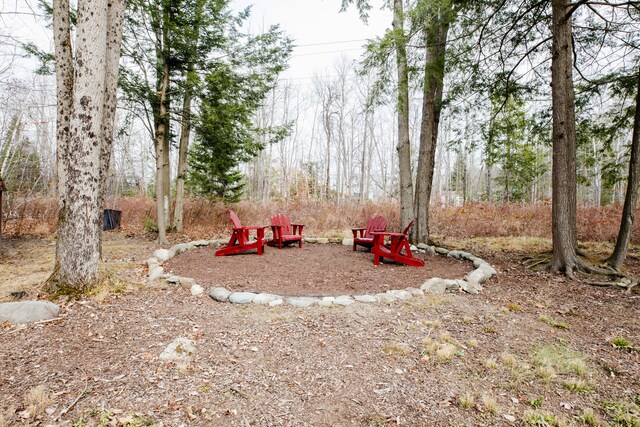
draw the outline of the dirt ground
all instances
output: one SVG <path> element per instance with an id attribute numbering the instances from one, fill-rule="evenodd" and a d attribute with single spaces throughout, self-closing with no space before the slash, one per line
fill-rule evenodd
<path id="1" fill-rule="evenodd" d="M 431 256 L 415 253 L 416 257 L 425 260 L 425 268 L 409 267 L 392 263 L 373 266 L 373 255 L 360 247 L 354 253 L 351 246 L 332 244 L 304 244 L 301 249 L 296 246 L 280 249 L 267 247 L 261 256 L 254 255 L 256 251 L 231 256 L 215 257 L 216 246 L 185 252 L 164 264 L 165 270 L 176 275 L 195 278 L 197 282 L 208 288 L 219 286 L 238 291 L 270 292 L 282 295 L 315 296 L 372 293 L 384 292 L 391 289 L 419 288 L 430 277 L 451 278 L 461 278 L 474 268 L 472 263 L 442 256 Z"/>
<path id="2" fill-rule="evenodd" d="M 188 290 L 167 285 L 118 287 L 106 298 L 64 303 L 61 319 L 29 326 L 4 325 L 0 330 L 0 426 L 26 425 L 227 426 L 386 426 L 604 425 L 637 426 L 640 422 L 640 299 L 638 294 L 587 285 L 523 267 L 521 253 L 473 250 L 497 268 L 499 274 L 487 282 L 481 295 L 453 294 L 421 297 L 386 305 L 354 304 L 348 307 L 274 308 L 217 303 L 207 296 L 193 297 Z M 394 276 L 421 283 L 429 270 L 388 265 L 374 269 L 367 253 L 351 253 L 349 248 L 306 245 L 301 251 L 293 247 L 286 252 L 267 249 L 265 256 L 246 255 L 219 259 L 230 268 L 218 270 L 215 262 L 204 263 L 208 249 L 179 255 L 170 266 L 193 265 L 194 274 L 220 275 L 220 283 L 260 290 L 256 277 L 275 277 L 267 267 L 286 260 L 288 253 L 317 260 L 288 270 L 282 263 L 277 281 L 288 284 L 295 280 L 306 290 L 310 279 L 328 276 L 349 286 L 364 287 L 379 274 L 388 276 L 375 281 L 393 286 Z M 129 282 L 143 283 L 142 263 L 153 248 L 148 243 L 124 240 L 113 243 L 111 262 Z M 160 352 L 177 337 L 192 338 L 196 344 L 195 359 L 185 367 L 159 359 Z M 8 272 L 25 259 L 2 260 Z"/>

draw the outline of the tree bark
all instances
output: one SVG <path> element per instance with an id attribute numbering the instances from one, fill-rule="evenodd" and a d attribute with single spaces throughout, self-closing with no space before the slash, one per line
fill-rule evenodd
<path id="1" fill-rule="evenodd" d="M 61 198 L 56 256 L 56 266 L 49 282 L 55 282 L 58 287 L 71 287 L 78 290 L 90 286 L 97 281 L 101 249 L 102 209 L 104 182 L 106 176 L 105 163 L 108 167 L 115 114 L 115 80 L 119 59 L 123 20 L 124 1 L 108 2 L 104 0 L 82 1 L 78 3 L 76 34 L 76 60 L 74 65 L 71 50 L 68 0 L 54 1 L 54 38 L 56 46 L 57 62 L 56 70 L 59 120 L 57 124 L 59 171 Z"/>
<path id="2" fill-rule="evenodd" d="M 63 155 L 67 150 L 67 145 L 70 138 L 71 120 L 73 113 L 73 100 L 74 70 L 69 17 L 69 0 L 53 1 L 54 38 L 56 61 L 56 91 L 57 103 L 56 138 L 57 145 L 56 153 L 57 190 L 61 211 L 65 203 L 64 192 L 66 185 L 66 169 L 63 164 Z"/>
<path id="3" fill-rule="evenodd" d="M 184 190 L 187 167 L 187 157 L 191 127 L 191 108 L 193 88 L 193 82 L 195 78 L 193 57 L 187 67 L 185 87 L 185 91 L 183 99 L 183 103 L 181 125 L 181 130 L 177 170 L 175 203 L 174 214 L 174 226 L 177 232 L 183 232 L 184 198 Z"/>
<path id="4" fill-rule="evenodd" d="M 101 147 L 100 180 L 100 207 L 104 210 L 107 187 L 107 183 L 109 167 L 113 148 L 113 138 L 116 115 L 117 97 L 117 90 L 119 67 L 121 52 L 121 41 L 123 36 L 124 24 L 114 25 L 112 23 L 123 23 L 126 7 L 125 0 L 114 0 L 108 2 L 107 11 L 108 26 L 107 31 L 107 40 L 105 70 L 105 95 L 102 127 L 103 143 Z"/>
<path id="5" fill-rule="evenodd" d="M 411 165 L 411 151 L 409 127 L 409 100 L 408 87 L 409 83 L 407 62 L 406 43 L 406 36 L 404 32 L 404 23 L 403 0 L 394 0 L 393 14 L 393 27 L 395 34 L 396 60 L 398 85 L 397 102 L 398 128 L 398 143 L 396 149 L 398 153 L 399 161 L 400 217 L 403 228 L 411 221 L 413 214 L 413 189 Z"/>
<path id="6" fill-rule="evenodd" d="M 563 272 L 571 277 L 575 268 L 579 265 L 577 252 L 576 212 L 577 208 L 576 193 L 577 189 L 576 164 L 576 142 L 574 93 L 572 71 L 572 30 L 571 17 L 566 15 L 571 3 L 570 0 L 552 0 L 553 31 L 552 52 L 552 96 L 553 118 L 552 217 L 553 258 L 550 267 L 551 271 Z"/>
<path id="7" fill-rule="evenodd" d="M 625 260 L 631 235 L 632 227 L 634 222 L 639 180 L 640 182 L 640 69 L 638 75 L 638 90 L 636 98 L 636 107 L 634 117 L 634 123 L 627 186 L 620 227 L 613 253 L 606 261 L 613 269 L 619 270 Z"/>
<path id="8" fill-rule="evenodd" d="M 169 244 L 166 235 L 168 202 L 168 194 L 165 194 L 165 168 L 169 166 L 164 164 L 167 158 L 166 151 L 166 142 L 168 138 L 169 129 L 168 110 L 166 103 L 166 98 L 169 82 L 169 78 L 168 67 L 162 67 L 164 71 L 157 95 L 158 99 L 158 108 L 157 117 L 155 121 L 155 136 L 156 160 L 156 204 L 157 212 L 158 242 L 161 244 Z"/>
<path id="9" fill-rule="evenodd" d="M 156 37 L 156 69 L 157 73 L 156 90 L 156 98 L 153 104 L 154 128 L 154 140 L 156 159 L 156 205 L 158 236 L 158 243 L 163 244 L 168 244 L 166 233 L 168 223 L 169 195 L 167 190 L 168 170 L 169 166 L 168 162 L 169 156 L 168 150 L 169 142 L 169 111 L 168 98 L 170 71 L 168 60 L 169 51 L 167 46 L 168 38 L 168 6 L 165 1 L 161 1 L 163 9 L 157 23 L 153 24 Z"/>
<path id="10" fill-rule="evenodd" d="M 426 25 L 424 39 L 426 50 L 426 58 L 424 67 L 424 79 L 422 117 L 419 154 L 416 181 L 414 212 L 415 222 L 413 228 L 413 240 L 419 242 L 428 242 L 430 233 L 429 226 L 429 208 L 431 196 L 439 125 L 442 103 L 446 42 L 449 25 L 448 11 L 441 10 L 438 16 L 434 16 Z"/>

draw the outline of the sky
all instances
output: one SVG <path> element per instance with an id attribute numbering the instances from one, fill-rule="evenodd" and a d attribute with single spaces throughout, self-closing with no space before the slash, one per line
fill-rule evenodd
<path id="1" fill-rule="evenodd" d="M 252 13 L 249 24 L 252 32 L 257 33 L 273 24 L 279 24 L 289 37 L 293 39 L 296 46 L 293 52 L 289 69 L 283 74 L 283 78 L 302 81 L 311 80 L 314 74 L 330 73 L 334 63 L 342 55 L 352 59 L 359 59 L 364 51 L 363 46 L 367 40 L 383 35 L 386 29 L 391 26 L 392 15 L 390 10 L 382 10 L 374 6 L 367 24 L 361 21 L 354 5 L 345 12 L 340 12 L 341 0 L 233 0 L 232 7 L 238 11 L 246 7 L 252 5 Z M 372 3 L 382 4 L 382 1 L 372 0 Z"/>
<path id="2" fill-rule="evenodd" d="M 259 33 L 272 24 L 278 24 L 296 44 L 289 68 L 282 77 L 301 81 L 310 80 L 315 73 L 329 73 L 336 60 L 342 55 L 350 59 L 359 59 L 364 50 L 363 46 L 366 40 L 383 35 L 386 29 L 391 26 L 391 11 L 379 9 L 383 2 L 372 0 L 375 5 L 366 24 L 361 21 L 354 5 L 345 12 L 340 12 L 341 0 L 232 0 L 231 8 L 239 11 L 252 5 L 252 11 L 248 29 L 254 33 Z M 51 31 L 43 26 L 42 20 L 38 17 L 41 13 L 35 0 L 0 0 L 0 26 L 4 27 L 3 34 L 10 34 L 21 41 L 32 40 L 45 49 L 53 49 Z M 15 66 L 29 68 L 33 67 L 33 61 L 20 61 Z M 28 69 L 21 69 L 17 74 L 30 73 Z"/>

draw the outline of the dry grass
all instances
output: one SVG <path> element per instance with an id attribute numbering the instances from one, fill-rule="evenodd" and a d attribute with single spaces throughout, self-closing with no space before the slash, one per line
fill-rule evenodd
<path id="1" fill-rule="evenodd" d="M 446 332 L 442 332 L 439 340 L 428 338 L 423 340 L 424 351 L 426 355 L 423 360 L 427 360 L 431 357 L 435 357 L 435 360 L 439 362 L 448 362 L 456 356 L 461 355 L 461 345 Z"/>
<path id="2" fill-rule="evenodd" d="M 500 410 L 500 406 L 498 405 L 497 401 L 494 397 L 487 394 L 482 394 L 481 399 L 482 408 L 486 411 L 494 415 L 497 415 Z"/>
<path id="3" fill-rule="evenodd" d="M 466 409 L 472 408 L 475 404 L 475 394 L 468 391 L 459 396 L 459 404 L 461 408 Z"/>
<path id="4" fill-rule="evenodd" d="M 375 203 L 346 202 L 339 204 L 332 202 L 312 200 L 299 200 L 288 202 L 272 202 L 265 205 L 247 201 L 229 205 L 201 198 L 192 197 L 185 200 L 185 235 L 193 237 L 225 235 L 228 228 L 226 210 L 230 207 L 236 211 L 245 224 L 267 224 L 271 215 L 277 212 L 288 212 L 294 221 L 304 222 L 309 235 L 340 236 L 349 236 L 351 227 L 365 225 L 368 218 L 377 214 L 387 217 L 390 231 L 401 229 L 398 204 L 390 201 Z M 538 252 L 550 249 L 551 225 L 551 205 L 546 203 L 535 205 L 509 204 L 488 204 L 470 203 L 460 207 L 433 205 L 430 211 L 431 230 L 436 239 L 479 239 L 476 243 L 507 250 L 515 248 L 531 252 Z M 55 233 L 57 221 L 57 203 L 55 199 L 13 197 L 5 209 L 3 233 L 9 236 L 28 236 L 45 237 Z M 585 241 L 610 242 L 614 240 L 618 231 L 621 206 L 594 207 L 581 205 L 578 209 L 578 238 Z M 148 197 L 133 197 L 120 197 L 108 200 L 105 206 L 122 211 L 122 227 L 125 232 L 136 235 L 145 233 L 144 226 L 145 218 L 155 220 L 155 201 Z M 640 244 L 640 229 L 634 228 L 631 243 Z M 603 251 L 611 250 L 603 247 Z"/>
<path id="5" fill-rule="evenodd" d="M 38 416 L 43 414 L 48 407 L 52 405 L 53 401 L 49 392 L 44 385 L 38 385 L 27 392 L 24 403 L 28 409 L 31 419 L 34 419 Z"/>

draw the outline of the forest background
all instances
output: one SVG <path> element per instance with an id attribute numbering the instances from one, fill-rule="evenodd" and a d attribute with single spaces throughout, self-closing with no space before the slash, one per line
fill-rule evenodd
<path id="1" fill-rule="evenodd" d="M 211 9 L 200 33 L 182 31 L 193 16 L 179 16 L 168 8 L 163 16 L 162 2 L 131 2 L 125 32 L 116 129 L 104 207 L 123 210 L 123 227 L 130 233 L 155 232 L 158 227 L 158 212 L 151 201 L 157 194 L 156 161 L 164 155 L 166 229 L 188 234 L 219 233 L 225 228 L 222 202 L 245 201 L 238 207 L 248 218 L 263 221 L 275 210 L 289 210 L 318 234 L 339 234 L 375 213 L 385 213 L 398 229 L 399 171 L 396 150 L 398 142 L 392 51 L 388 45 L 389 32 L 367 42 L 363 56 L 356 60 L 344 52 L 322 72 L 299 78 L 281 75 L 299 47 L 279 28 L 250 29 L 250 14 L 235 10 L 230 2 L 192 2 Z M 450 26 L 443 99 L 433 179 L 431 220 L 432 234 L 436 236 L 512 236 L 551 237 L 551 114 L 548 24 L 548 10 L 529 26 L 524 36 L 514 29 L 504 32 L 503 22 L 479 20 L 478 11 L 462 2 L 453 3 L 456 15 Z M 614 241 L 625 193 L 634 106 L 634 77 L 637 73 L 637 35 L 628 30 L 638 23 L 637 6 L 579 8 L 575 15 L 577 108 L 578 231 L 580 240 Z M 0 173 L 6 185 L 2 223 L 5 235 L 52 234 L 57 224 L 55 154 L 55 85 L 51 55 L 45 48 L 3 33 L 3 64 L 0 74 Z M 228 147 L 219 144 L 230 135 L 207 140 L 205 113 L 220 109 L 210 103 L 223 80 L 230 95 L 255 90 L 237 104 L 246 106 L 243 134 Z M 426 53 L 418 38 L 408 43 L 410 85 L 409 130 L 413 176 L 417 171 L 424 82 L 420 68 Z M 33 4 L 30 10 L 3 10 L 6 16 L 25 13 L 35 17 L 46 27 L 47 11 Z M 31 73 L 16 73 L 16 64 L 27 54 L 38 59 L 40 67 Z M 157 119 L 161 106 L 155 97 L 166 73 L 166 119 Z M 407 26 L 411 37 L 414 14 L 421 2 L 407 3 Z M 186 195 L 184 221 L 175 213 L 183 191 Z M 510 42 L 513 50 L 510 59 L 494 56 Z M 189 37 L 198 39 L 196 51 L 188 52 Z M 265 208 L 259 219 L 251 212 L 256 204 Z M 481 40 L 473 30 L 484 28 L 489 35 Z M 186 95 L 191 96 L 193 113 L 186 110 Z M 513 5 L 513 14 L 526 5 Z M 523 45 L 517 37 L 530 38 Z"/>

